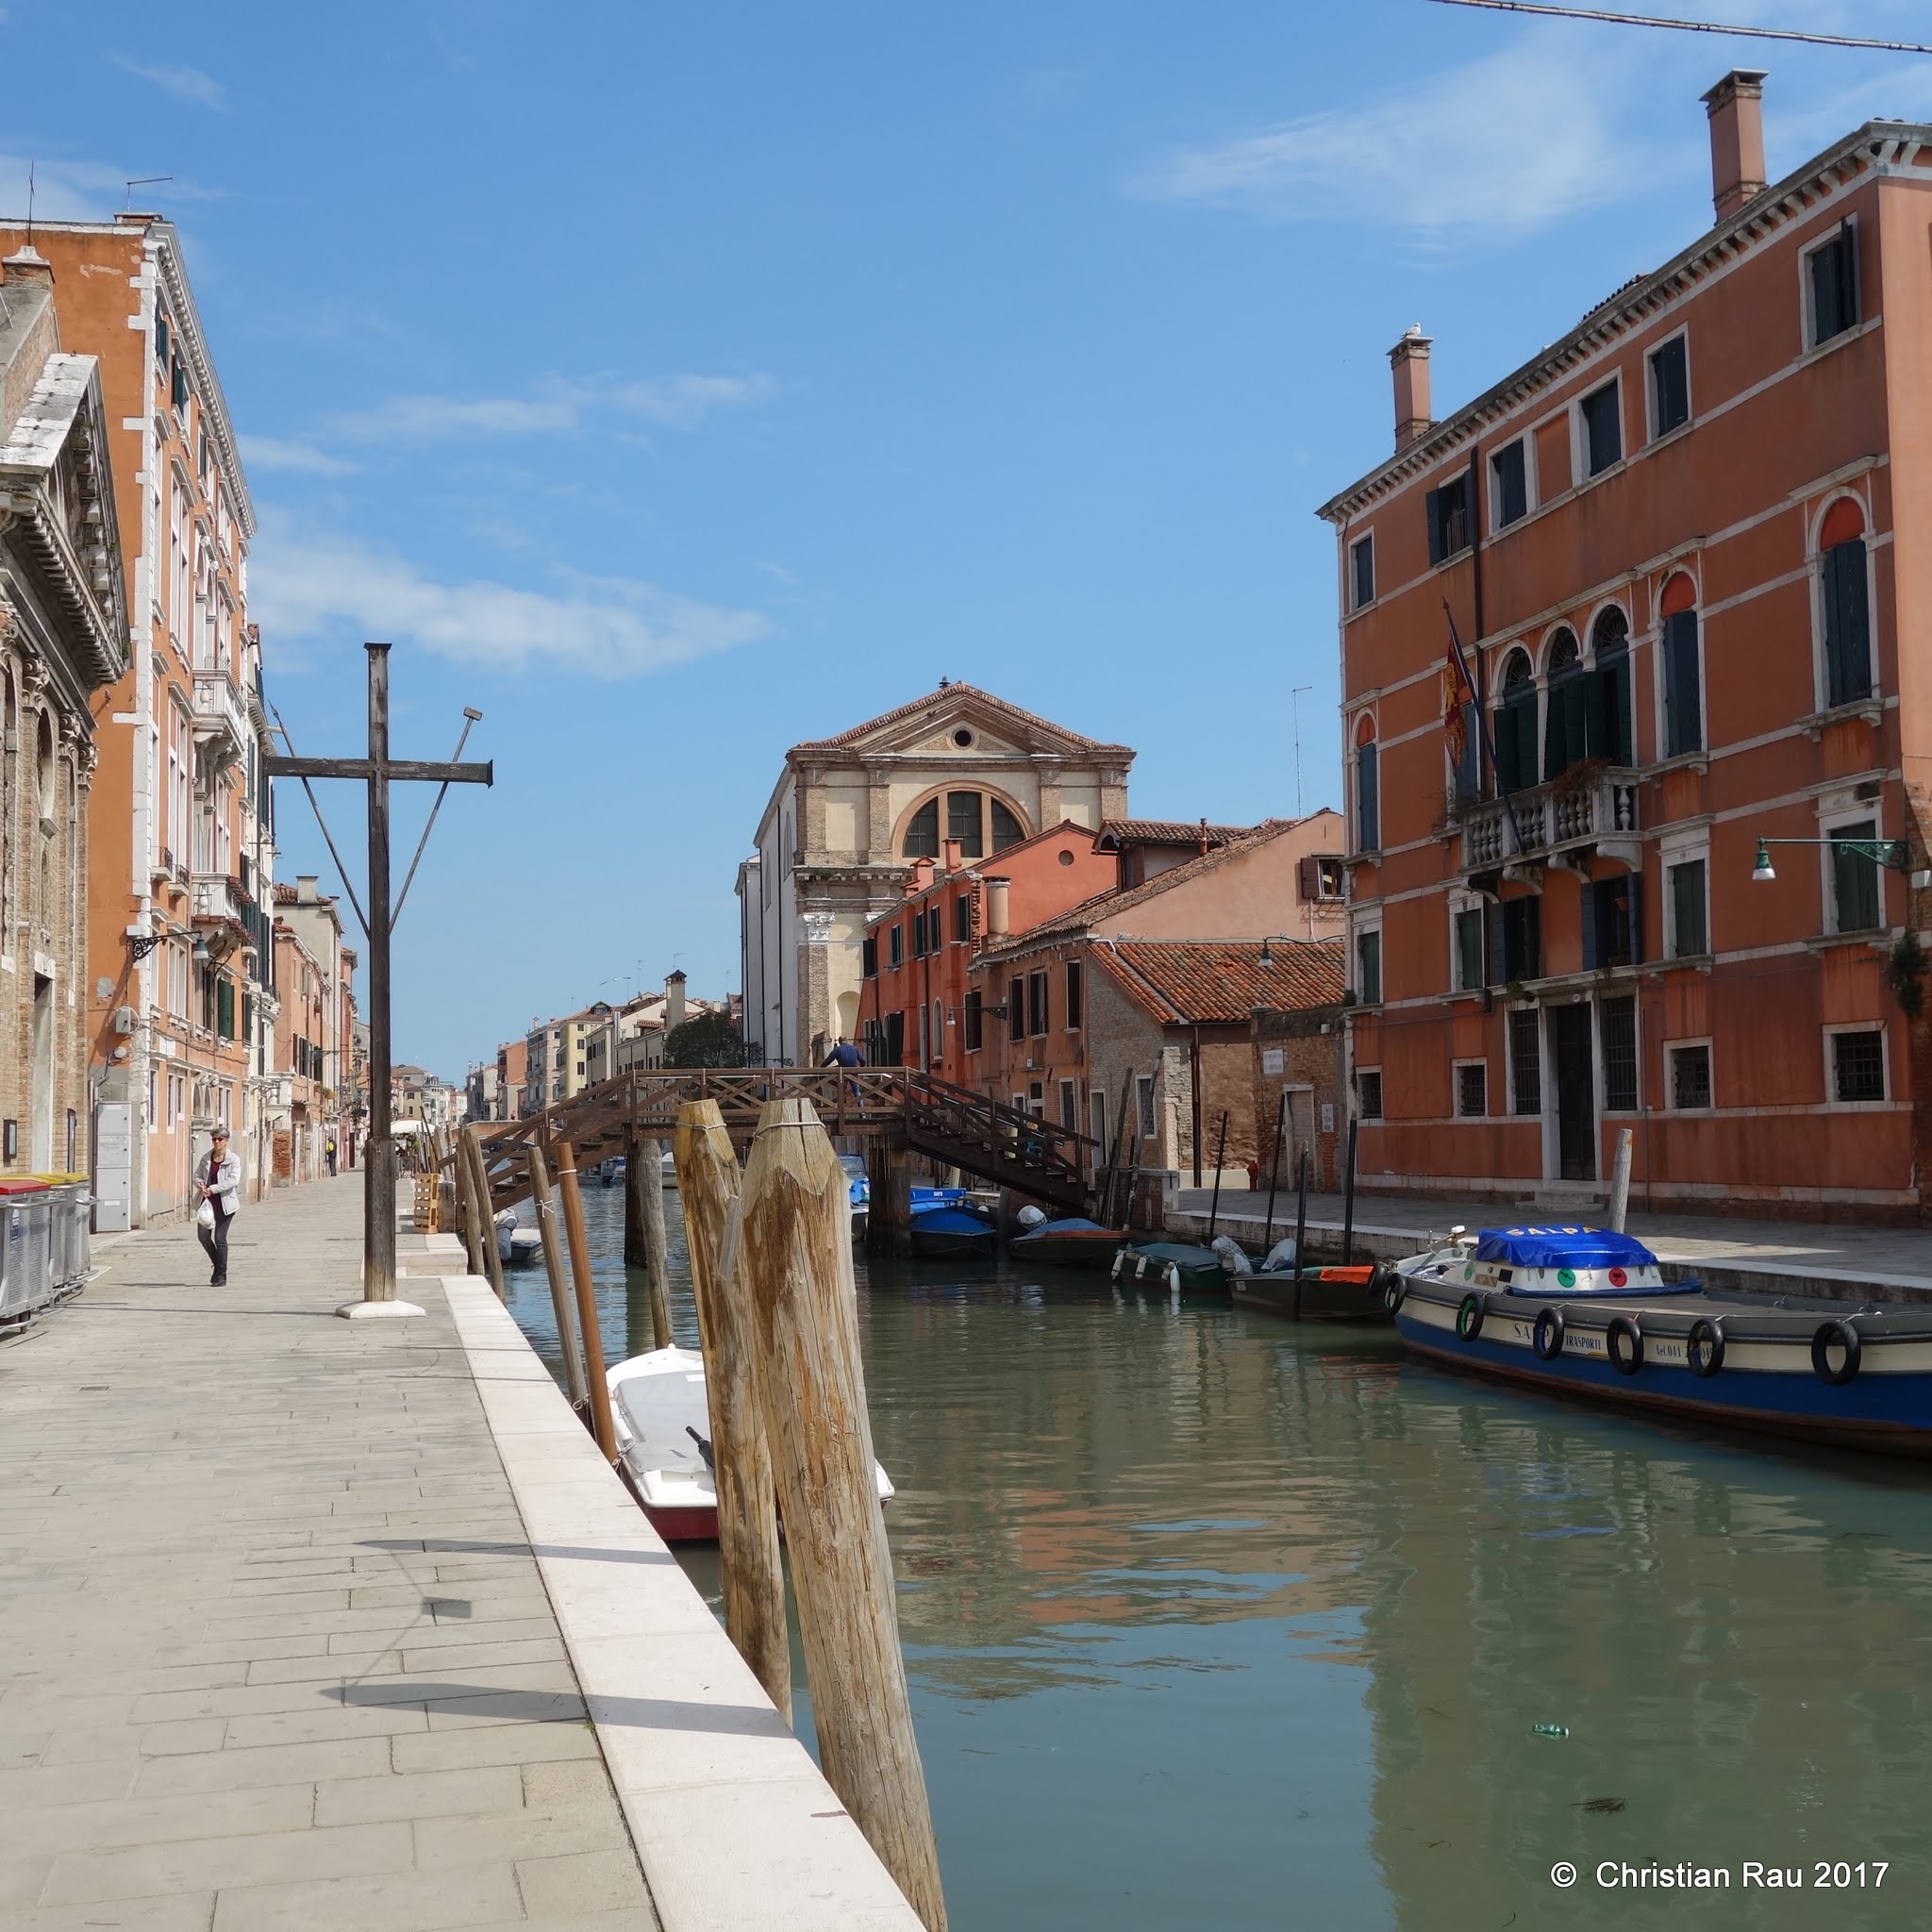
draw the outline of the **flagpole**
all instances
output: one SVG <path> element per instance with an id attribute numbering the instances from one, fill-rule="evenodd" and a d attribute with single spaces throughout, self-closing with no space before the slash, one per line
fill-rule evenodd
<path id="1" fill-rule="evenodd" d="M 1522 839 L 1508 787 L 1504 783 L 1504 774 L 1496 755 L 1487 708 L 1476 695 L 1476 684 L 1449 604 L 1445 597 L 1443 606 L 1457 670 L 1476 714 L 1479 741 L 1489 758 L 1491 770 L 1495 773 L 1499 798 L 1508 819 L 1515 849 L 1522 851 Z"/>

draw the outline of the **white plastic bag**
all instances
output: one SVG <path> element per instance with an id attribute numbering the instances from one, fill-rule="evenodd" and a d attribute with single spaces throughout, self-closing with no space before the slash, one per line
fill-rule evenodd
<path id="1" fill-rule="evenodd" d="M 215 1210 L 211 1200 L 204 1199 L 197 1213 L 197 1223 L 201 1227 L 212 1229 L 216 1224 Z"/>

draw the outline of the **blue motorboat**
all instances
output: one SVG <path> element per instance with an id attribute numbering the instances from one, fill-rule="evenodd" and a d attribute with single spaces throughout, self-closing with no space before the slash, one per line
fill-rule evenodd
<path id="1" fill-rule="evenodd" d="M 912 1252 L 926 1258 L 992 1256 L 996 1242 L 996 1231 L 985 1219 L 970 1211 L 942 1202 L 913 1208 L 909 1235 Z"/>
<path id="2" fill-rule="evenodd" d="M 1932 1456 L 1932 1309 L 1795 1297 L 1754 1298 L 1712 1296 L 1694 1281 L 1666 1281 L 1652 1251 L 1625 1234 L 1574 1226 L 1519 1226 L 1467 1235 L 1456 1230 L 1447 1245 L 1394 1264 L 1384 1295 L 1406 1345 L 1433 1362 L 1554 1392 L 1665 1416 L 1756 1428 L 1893 1454 Z"/>

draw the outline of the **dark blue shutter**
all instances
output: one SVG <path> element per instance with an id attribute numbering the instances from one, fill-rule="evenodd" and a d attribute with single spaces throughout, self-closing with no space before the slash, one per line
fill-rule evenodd
<path id="1" fill-rule="evenodd" d="M 1499 787 L 1506 792 L 1516 789 L 1518 754 L 1518 718 L 1514 708 L 1506 704 L 1497 708 L 1493 715 L 1496 769 Z"/>
<path id="2" fill-rule="evenodd" d="M 1359 851 L 1374 851 L 1380 849 L 1377 770 L 1377 748 L 1373 741 L 1358 746 L 1357 756 L 1357 827 Z"/>
<path id="3" fill-rule="evenodd" d="M 1431 564 L 1440 563 L 1444 556 L 1444 544 L 1440 490 L 1432 490 L 1425 494 L 1428 553 Z"/>
<path id="4" fill-rule="evenodd" d="M 1668 755 L 1672 756 L 1702 749 L 1703 740 L 1699 683 L 1697 614 L 1693 609 L 1675 613 L 1665 622 L 1664 643 L 1668 723 Z"/>
<path id="5" fill-rule="evenodd" d="M 1834 707 L 1868 696 L 1872 689 L 1869 615 L 1866 571 L 1866 548 L 1862 539 L 1854 539 L 1828 549 L 1824 554 L 1824 583 L 1827 671 L 1827 703 Z"/>

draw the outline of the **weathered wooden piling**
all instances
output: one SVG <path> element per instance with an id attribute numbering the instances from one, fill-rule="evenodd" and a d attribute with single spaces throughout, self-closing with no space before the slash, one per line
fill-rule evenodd
<path id="1" fill-rule="evenodd" d="M 526 1149 L 532 1196 L 565 1372 L 566 1390 L 573 1407 L 589 1424 L 591 1414 L 587 1379 L 572 1296 L 564 1276 L 566 1234 L 541 1148 L 534 1142 Z"/>
<path id="2" fill-rule="evenodd" d="M 603 1455 L 615 1465 L 618 1457 L 581 1197 L 574 1149 L 568 1141 L 557 1143 L 558 1182 L 569 1248 L 593 1433 Z"/>
<path id="3" fill-rule="evenodd" d="M 1276 1122 L 1274 1126 L 1270 1164 L 1270 1174 L 1262 1248 L 1264 1259 L 1272 1247 L 1273 1228 L 1288 1109 L 1288 1090 L 1284 1086 L 1279 1097 Z"/>
<path id="4" fill-rule="evenodd" d="M 642 1217 L 649 1299 L 655 1347 L 672 1347 L 674 1339 L 668 1284 L 668 1244 L 664 1213 L 661 1161 L 663 1149 L 658 1139 L 637 1139 L 635 1165 L 642 1170 L 638 1196 Z M 633 1166 L 627 1162 L 626 1179 Z"/>
<path id="5" fill-rule="evenodd" d="M 1634 1138 L 1632 1130 L 1626 1127 L 1620 1131 L 1614 1160 L 1612 1180 L 1608 1199 L 1607 1226 L 1614 1231 L 1624 1232 L 1626 1219 Z"/>
<path id="6" fill-rule="evenodd" d="M 459 1140 L 451 1163 L 455 1186 L 458 1229 L 464 1245 L 470 1274 L 483 1275 L 484 1227 L 487 1223 L 487 1206 L 481 1195 L 471 1169 L 463 1143 Z"/>
<path id="7" fill-rule="evenodd" d="M 868 1156 L 870 1193 L 866 1241 L 868 1252 L 901 1258 L 911 1254 L 911 1157 L 908 1147 L 881 1140 L 874 1141 Z M 809 1103 L 802 1103 L 809 1113 Z"/>
<path id="8" fill-rule="evenodd" d="M 791 1712 L 789 1637 L 772 1465 L 757 1392 L 754 1324 L 741 1266 L 724 1274 L 727 1225 L 741 1197 L 739 1163 L 716 1101 L 701 1100 L 682 1105 L 673 1148 L 706 1369 L 725 1627 L 734 1643 L 789 1724 Z"/>
<path id="9" fill-rule="evenodd" d="M 641 1191 L 644 1181 L 640 1138 L 633 1129 L 625 1138 L 625 1180 L 624 1235 L 624 1258 L 626 1268 L 645 1269 L 649 1262 L 643 1218 L 644 1212 Z"/>
<path id="10" fill-rule="evenodd" d="M 1298 1178 L 1296 1213 L 1294 1275 L 1291 1317 L 1299 1322 L 1302 1311 L 1302 1283 L 1303 1279 L 1310 1156 L 1305 1146 L 1299 1153 L 1297 1164 Z"/>
<path id="11" fill-rule="evenodd" d="M 459 1152 L 469 1168 L 474 1191 L 479 1203 L 479 1237 L 482 1244 L 483 1271 L 499 1301 L 507 1300 L 507 1291 L 491 1207 L 488 1169 L 479 1140 L 474 1129 L 466 1126 L 459 1134 Z"/>
<path id="12" fill-rule="evenodd" d="M 827 1778 L 930 1932 L 943 1932 L 945 1914 L 928 1799 L 912 1723 L 897 1625 L 891 1560 L 875 1488 L 874 1452 L 864 1392 L 850 1241 L 848 1183 L 820 1120 L 806 1101 L 774 1099 L 764 1106 L 745 1170 L 741 1244 L 759 1356 L 756 1379 L 790 1556 L 822 1760 Z"/>

